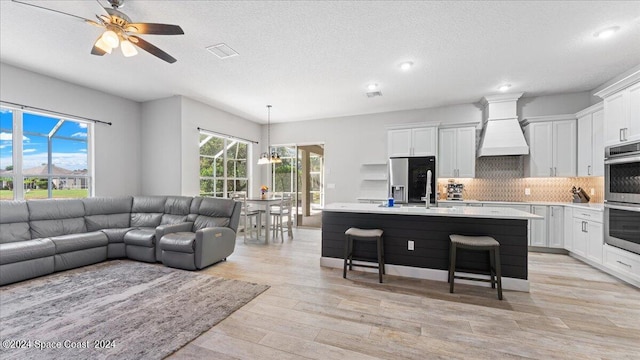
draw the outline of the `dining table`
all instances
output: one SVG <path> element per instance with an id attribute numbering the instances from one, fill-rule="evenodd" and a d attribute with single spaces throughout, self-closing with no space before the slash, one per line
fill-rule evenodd
<path id="1" fill-rule="evenodd" d="M 271 215 L 270 211 L 272 205 L 276 205 L 281 204 L 282 198 L 278 197 L 249 197 L 245 199 L 247 203 L 252 204 L 259 206 L 262 211 L 263 207 L 266 216 L 265 225 L 265 244 L 269 244 L 270 240 L 271 226 Z M 260 236 L 260 232 L 258 232 L 258 237 Z"/>

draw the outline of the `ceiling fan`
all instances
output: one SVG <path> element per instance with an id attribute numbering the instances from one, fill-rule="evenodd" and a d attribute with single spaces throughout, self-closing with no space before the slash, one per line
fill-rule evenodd
<path id="1" fill-rule="evenodd" d="M 91 51 L 91 54 L 101 56 L 113 52 L 111 50 L 120 46 L 124 56 L 129 57 L 137 54 L 136 46 L 169 63 L 173 63 L 177 60 L 162 50 L 146 41 L 137 35 L 141 34 L 164 35 L 182 35 L 184 33 L 181 27 L 177 25 L 162 24 L 156 23 L 135 23 L 125 14 L 118 9 L 124 6 L 124 0 L 107 0 L 112 7 L 103 7 L 105 14 L 96 15 L 98 21 L 87 19 L 76 15 L 17 0 L 11 0 L 14 2 L 35 7 L 54 12 L 78 18 L 89 24 L 102 28 L 106 31 L 97 39 Z M 101 5 L 99 0 L 95 0 Z"/>

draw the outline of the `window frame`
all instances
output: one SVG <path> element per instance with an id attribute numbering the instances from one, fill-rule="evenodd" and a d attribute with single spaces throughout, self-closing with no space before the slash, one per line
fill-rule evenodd
<path id="1" fill-rule="evenodd" d="M 249 196 L 249 191 L 251 184 L 252 167 L 250 165 L 250 159 L 252 159 L 252 149 L 251 142 L 237 138 L 223 135 L 201 129 L 199 132 L 198 142 L 199 146 L 198 157 L 199 169 L 199 196 L 230 198 L 236 192 L 235 185 L 238 181 L 245 181 L 247 185 L 244 195 Z M 241 144 L 246 147 L 246 170 L 245 177 L 240 177 L 236 176 L 238 159 L 229 159 L 228 153 L 232 147 Z M 201 151 L 202 147 L 214 138 L 223 139 L 222 148 L 217 155 L 204 155 Z M 213 168 L 212 176 L 201 176 L 202 170 L 200 161 L 203 157 L 211 159 Z M 201 184 L 203 180 L 210 180 L 212 183 L 212 190 L 210 195 L 203 193 Z M 219 158 L 222 158 L 223 170 L 221 175 L 217 174 L 215 166 Z M 222 181 L 222 190 L 220 196 L 218 196 L 220 192 L 216 190 L 216 182 Z M 229 180 L 234 182 L 234 189 L 230 190 L 228 184 Z M 229 169 L 229 161 L 232 160 L 234 169 Z M 201 141 L 202 136 L 209 137 Z"/>
<path id="2" fill-rule="evenodd" d="M 12 156 L 13 168 L 11 176 L 13 183 L 13 200 L 25 200 L 25 179 L 47 179 L 47 199 L 54 199 L 52 185 L 55 179 L 85 179 L 80 181 L 87 184 L 87 198 L 95 196 L 94 139 L 94 122 L 68 116 L 63 117 L 57 114 L 41 111 L 25 110 L 19 107 L 4 104 L 0 102 L 0 108 L 12 111 Z M 87 171 L 86 175 L 74 174 L 67 175 L 51 173 L 49 169 L 48 174 L 36 175 L 24 175 L 24 114 L 30 114 L 58 120 L 56 127 L 61 128 L 67 121 L 86 125 L 87 139 L 86 137 L 87 161 Z M 48 143 L 47 152 L 48 165 L 53 166 L 53 140 L 58 139 L 85 142 L 85 140 L 74 139 L 66 136 L 61 136 L 55 137 L 55 130 L 47 139 Z M 37 134 L 29 132 L 26 133 L 36 136 L 45 136 L 48 134 Z"/>

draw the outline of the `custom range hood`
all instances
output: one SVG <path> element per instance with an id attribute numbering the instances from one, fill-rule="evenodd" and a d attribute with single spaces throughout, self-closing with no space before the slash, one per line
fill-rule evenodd
<path id="1" fill-rule="evenodd" d="M 514 93 L 486 96 L 480 101 L 483 106 L 483 126 L 480 146 L 478 150 L 478 157 L 487 156 L 522 155 L 529 154 L 529 148 L 527 144 L 517 116 L 517 101 L 524 93 Z"/>

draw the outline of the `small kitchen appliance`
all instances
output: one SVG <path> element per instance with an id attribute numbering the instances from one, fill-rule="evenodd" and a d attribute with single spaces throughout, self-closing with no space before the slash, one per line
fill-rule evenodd
<path id="1" fill-rule="evenodd" d="M 456 183 L 450 182 L 447 185 L 447 200 L 450 200 L 463 201 L 463 197 L 464 185 L 460 183 Z"/>

